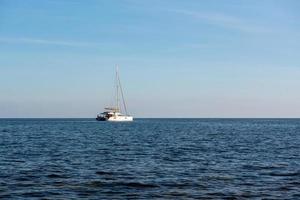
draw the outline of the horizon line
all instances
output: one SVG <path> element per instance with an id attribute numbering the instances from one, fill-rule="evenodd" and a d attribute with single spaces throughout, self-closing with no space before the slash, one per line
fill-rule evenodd
<path id="1" fill-rule="evenodd" d="M 133 119 L 300 119 L 300 115 L 299 117 L 137 117 Z M 0 117 L 0 121 L 2 119 L 95 119 L 92 117 Z"/>

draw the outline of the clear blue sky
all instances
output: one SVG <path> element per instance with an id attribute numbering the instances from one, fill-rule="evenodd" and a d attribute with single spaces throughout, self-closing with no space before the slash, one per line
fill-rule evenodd
<path id="1" fill-rule="evenodd" d="M 93 117 L 112 101 L 115 63 L 120 65 L 121 76 L 130 113 L 137 117 L 300 117 L 300 1 L 296 0 L 210 0 L 89 0 L 0 0 L 0 117 Z"/>

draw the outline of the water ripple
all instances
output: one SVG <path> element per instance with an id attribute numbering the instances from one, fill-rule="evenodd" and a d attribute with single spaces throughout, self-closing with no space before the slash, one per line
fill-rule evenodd
<path id="1" fill-rule="evenodd" d="M 300 120 L 268 119 L 139 119 L 132 123 L 102 123 L 89 119 L 22 119 L 0 119 L 0 199 L 7 199 L 300 199 L 300 131 Z"/>

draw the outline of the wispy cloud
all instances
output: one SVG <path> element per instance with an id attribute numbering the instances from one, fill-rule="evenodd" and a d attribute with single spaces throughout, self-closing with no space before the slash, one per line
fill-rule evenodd
<path id="1" fill-rule="evenodd" d="M 270 33 L 274 31 L 274 27 L 266 26 L 265 20 L 261 18 L 258 22 L 259 17 L 254 19 L 250 16 L 247 18 L 240 16 L 236 16 L 231 13 L 229 14 L 221 12 L 215 11 L 207 11 L 188 9 L 172 8 L 161 6 L 156 6 L 156 4 L 150 4 L 144 1 L 132 0 L 127 0 L 131 5 L 136 6 L 141 9 L 145 9 L 147 10 L 151 9 L 153 11 L 159 11 L 164 13 L 167 12 L 180 15 L 181 16 L 188 17 L 197 21 L 216 26 L 230 30 L 234 30 L 246 33 Z"/>
<path id="2" fill-rule="evenodd" d="M 41 45 L 51 45 L 60 46 L 79 47 L 93 47 L 98 45 L 97 43 L 81 42 L 70 41 L 54 40 L 45 39 L 33 38 L 10 38 L 0 37 L 0 43 L 15 44 L 22 44 Z"/>
<path id="3" fill-rule="evenodd" d="M 193 18 L 204 22 L 207 23 L 225 28 L 238 30 L 241 31 L 251 33 L 259 33 L 268 32 L 270 31 L 266 28 L 262 26 L 255 24 L 252 23 L 244 19 L 220 13 L 212 12 L 203 12 L 187 10 L 175 9 L 171 10 L 169 10 L 169 11 L 183 15 L 188 16 Z"/>

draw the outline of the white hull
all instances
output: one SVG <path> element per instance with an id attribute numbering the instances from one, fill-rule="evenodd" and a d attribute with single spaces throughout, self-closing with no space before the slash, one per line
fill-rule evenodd
<path id="1" fill-rule="evenodd" d="M 131 116 L 113 116 L 109 118 L 108 117 L 107 121 L 114 122 L 128 122 L 133 121 L 133 117 Z"/>

